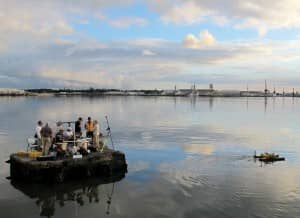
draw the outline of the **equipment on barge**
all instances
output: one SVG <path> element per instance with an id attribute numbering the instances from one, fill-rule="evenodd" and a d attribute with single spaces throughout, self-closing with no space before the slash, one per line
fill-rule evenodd
<path id="1" fill-rule="evenodd" d="M 125 154 L 117 150 L 108 148 L 107 141 L 111 138 L 110 127 L 107 128 L 108 134 L 107 136 L 99 135 L 101 146 L 94 146 L 92 138 L 82 137 L 73 137 L 72 140 L 64 141 L 54 141 L 48 155 L 42 155 L 41 148 L 33 138 L 28 139 L 27 151 L 22 151 L 10 155 L 10 159 L 6 162 L 10 163 L 10 178 L 13 180 L 27 181 L 44 182 L 56 182 L 60 183 L 67 180 L 85 178 L 95 176 L 108 176 L 120 172 L 127 172 L 127 166 Z M 58 122 L 61 124 L 68 124 L 69 128 L 71 124 L 76 122 Z"/>

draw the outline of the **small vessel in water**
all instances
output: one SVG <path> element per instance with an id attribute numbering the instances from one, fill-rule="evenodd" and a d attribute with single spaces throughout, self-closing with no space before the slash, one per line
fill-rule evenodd
<path id="1" fill-rule="evenodd" d="M 274 153 L 270 153 L 266 152 L 259 155 L 256 155 L 256 151 L 254 154 L 254 158 L 259 160 L 259 161 L 267 163 L 279 161 L 285 161 L 285 158 L 284 157 L 280 157 L 279 155 Z"/>
<path id="2" fill-rule="evenodd" d="M 27 152 L 19 152 L 10 155 L 10 159 L 7 161 L 10 165 L 10 179 L 23 181 L 46 182 L 56 182 L 60 183 L 67 180 L 85 178 L 95 176 L 108 176 L 120 172 L 127 172 L 127 166 L 125 154 L 117 150 L 108 148 L 105 144 L 105 142 L 109 137 L 111 140 L 110 128 L 108 128 L 108 136 L 101 136 L 102 148 L 95 148 L 91 139 L 83 137 L 75 138 L 75 135 L 72 141 L 63 141 L 52 145 L 54 148 L 50 154 L 42 156 L 39 146 L 32 143 L 33 145 L 29 144 L 35 140 L 28 140 Z M 70 125 L 71 122 L 64 122 Z"/>

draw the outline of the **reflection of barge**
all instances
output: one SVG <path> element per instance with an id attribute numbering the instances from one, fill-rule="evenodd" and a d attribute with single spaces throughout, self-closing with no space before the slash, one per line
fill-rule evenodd
<path id="1" fill-rule="evenodd" d="M 106 203 L 104 212 L 109 215 L 110 211 L 110 206 L 112 202 L 112 197 L 115 187 L 115 182 L 122 180 L 125 176 L 125 171 L 121 172 L 115 173 L 107 177 L 95 178 L 91 178 L 83 180 L 75 181 L 71 181 L 61 184 L 35 184 L 19 182 L 15 180 L 11 181 L 12 186 L 20 191 L 30 198 L 35 200 L 36 205 L 40 208 L 40 216 L 51 217 L 55 215 L 55 211 L 63 207 L 69 203 L 74 202 L 76 207 L 80 206 L 81 207 L 87 206 L 90 204 L 101 204 Z M 106 197 L 106 201 L 102 200 Z"/>
<path id="2" fill-rule="evenodd" d="M 122 152 L 109 149 L 104 149 L 104 152 L 98 152 L 90 153 L 75 160 L 73 157 L 68 157 L 61 159 L 49 160 L 43 161 L 39 161 L 35 159 L 30 158 L 27 154 L 12 154 L 9 161 L 10 165 L 11 179 L 16 180 L 39 181 L 43 181 L 62 182 L 68 179 L 79 178 L 84 178 L 93 176 L 97 176 L 110 175 L 117 172 L 123 172 L 127 170 L 127 166 L 125 156 Z"/>

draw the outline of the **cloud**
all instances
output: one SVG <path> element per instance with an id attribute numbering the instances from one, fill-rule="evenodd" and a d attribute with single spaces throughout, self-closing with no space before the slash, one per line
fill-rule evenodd
<path id="1" fill-rule="evenodd" d="M 185 38 L 183 42 L 183 46 L 187 48 L 198 49 L 200 48 L 213 46 L 216 42 L 216 40 L 214 36 L 210 33 L 209 34 L 208 30 L 205 30 L 200 33 L 200 38 L 198 38 L 194 35 L 192 34 L 188 34 Z"/>
<path id="2" fill-rule="evenodd" d="M 0 55 L 1 76 L 0 87 L 15 87 L 19 88 L 42 87 L 77 87 L 126 88 L 169 88 L 176 84 L 181 87 L 189 87 L 191 83 L 205 84 L 218 83 L 218 88 L 241 84 L 246 80 L 250 83 L 256 83 L 265 78 L 271 77 L 275 80 L 284 80 L 288 85 L 291 80 L 295 87 L 300 86 L 300 79 L 297 75 L 298 68 L 287 63 L 300 59 L 300 55 L 298 47 L 299 41 L 286 41 L 281 43 L 269 41 L 258 41 L 218 42 L 214 46 L 203 49 L 193 49 L 185 48 L 181 43 L 158 39 L 139 39 L 108 42 L 87 39 L 85 40 L 57 40 L 43 44 L 31 43 L 31 46 L 40 45 L 32 50 L 21 50 L 14 54 L 6 53 Z M 288 59 L 281 58 L 288 55 Z"/>
<path id="3" fill-rule="evenodd" d="M 201 84 L 212 83 L 219 83 L 219 87 L 225 84 L 231 85 L 248 80 L 255 82 L 265 78 L 272 78 L 284 81 L 285 84 L 292 84 L 296 87 L 300 85 L 297 62 L 300 57 L 299 40 L 274 41 L 270 40 L 226 41 L 217 41 L 215 36 L 206 30 L 201 32 L 199 37 L 189 33 L 181 42 L 161 38 L 123 38 L 123 29 L 119 30 L 118 39 L 113 41 L 102 41 L 90 35 L 85 35 L 76 28 L 76 24 L 81 21 L 90 22 L 106 19 L 104 23 L 115 22 L 115 26 L 124 27 L 137 26 L 146 24 L 151 21 L 143 17 L 132 15 L 117 18 L 103 15 L 106 10 L 117 5 L 126 6 L 134 4 L 135 0 L 116 1 L 96 1 L 92 0 L 72 2 L 68 1 L 36 1 L 32 0 L 24 1 L 13 0 L 9 1 L 0 0 L 0 86 L 7 87 L 27 88 L 34 87 L 86 87 L 93 86 L 97 87 L 130 88 L 166 88 L 173 87 L 174 83 L 183 87 L 190 87 L 190 83 L 196 81 Z M 255 26 L 260 28 L 262 34 L 269 30 L 269 26 L 265 27 L 266 15 L 261 12 L 262 8 L 266 8 L 267 15 L 270 9 L 263 3 L 256 1 L 252 1 L 252 5 L 236 0 L 230 0 L 225 8 L 215 1 L 183 1 L 179 0 L 171 1 L 150 1 L 155 5 L 151 8 L 159 13 L 164 22 L 171 23 L 174 14 L 174 23 L 195 24 L 207 19 L 216 21 L 221 25 L 233 24 L 237 28 L 251 28 Z M 282 8 L 283 11 L 293 10 L 287 5 Z M 270 8 L 275 8 L 282 4 L 277 2 Z M 291 15 L 290 23 L 294 23 L 294 15 Z M 274 25 L 279 21 L 276 17 Z M 173 14 L 173 9 L 179 12 Z M 286 20 L 283 15 L 280 20 Z M 299 5 L 295 1 L 295 8 Z"/>
<path id="4" fill-rule="evenodd" d="M 220 0 L 176 0 L 172 1 L 164 0 L 149 0 L 148 2 L 152 9 L 158 12 L 163 22 L 179 24 L 193 24 L 202 22 L 207 20 L 211 20 L 217 23 L 223 20 L 224 21 L 229 22 L 237 28 L 255 28 L 262 37 L 265 34 L 270 30 L 275 29 L 285 29 L 300 28 L 300 18 L 299 14 L 300 6 L 300 1 L 288 0 L 283 1 L 279 0 L 267 0 L 263 1 L 259 0 L 230 0 L 226 1 L 226 5 L 220 4 Z"/>
<path id="5" fill-rule="evenodd" d="M 153 51 L 146 49 L 145 48 L 142 52 L 142 55 L 145 56 L 152 56 L 156 55 Z"/>
<path id="6" fill-rule="evenodd" d="M 33 49 L 42 44 L 46 44 L 66 37 L 79 38 L 83 35 L 74 29 L 75 23 L 88 23 L 90 19 L 91 19 L 102 13 L 106 9 L 116 5 L 120 6 L 124 6 L 132 4 L 134 0 L 125 0 L 121 2 L 117 0 L 107 1 L 109 0 L 100 1 L 96 0 L 76 1 L 76 3 L 70 1 L 52 0 L 39 1 L 31 0 L 26 1 L 14 0 L 9 1 L 1 0 L 0 1 L 1 8 L 0 9 L 0 53 L 9 51 L 13 52 L 20 49 L 25 50 Z M 130 25 L 145 25 L 147 21 L 142 18 L 132 17 L 127 17 L 116 20 L 108 20 L 105 22 L 111 22 L 111 25 L 122 27 L 127 27 Z"/>
<path id="7" fill-rule="evenodd" d="M 73 46 L 66 50 L 66 56 L 76 55 L 76 52 L 85 51 L 94 51 L 99 49 L 103 49 L 107 47 L 106 46 L 105 44 L 100 42 L 96 40 L 90 39 L 81 39 L 80 41 L 73 43 L 75 42 L 70 41 L 62 42 Z"/>
<path id="8" fill-rule="evenodd" d="M 210 12 L 206 10 L 203 10 L 196 2 L 192 1 L 187 1 L 186 3 L 178 5 L 176 3 L 171 6 L 161 17 L 162 21 L 166 22 L 167 23 L 174 23 L 178 24 L 185 23 L 190 24 L 197 23 L 203 21 L 204 17 L 210 14 Z"/>

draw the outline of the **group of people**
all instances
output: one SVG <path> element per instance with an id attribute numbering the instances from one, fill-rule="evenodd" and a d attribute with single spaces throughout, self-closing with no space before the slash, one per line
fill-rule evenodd
<path id="1" fill-rule="evenodd" d="M 42 146 L 42 151 L 43 155 L 47 155 L 49 152 L 49 150 L 53 143 L 61 143 L 65 141 L 75 141 L 75 139 L 81 138 L 83 134 L 83 130 L 82 126 L 83 120 L 80 116 L 75 123 L 75 133 L 70 126 L 64 130 L 62 123 L 60 122 L 57 123 L 56 131 L 53 133 L 52 129 L 47 122 L 43 127 L 43 122 L 38 120 L 37 125 L 35 131 L 35 137 L 38 145 Z M 97 120 L 93 120 L 89 116 L 84 125 L 84 128 L 86 132 L 86 137 L 92 139 L 92 143 L 94 147 L 98 150 L 100 143 L 100 126 Z"/>

